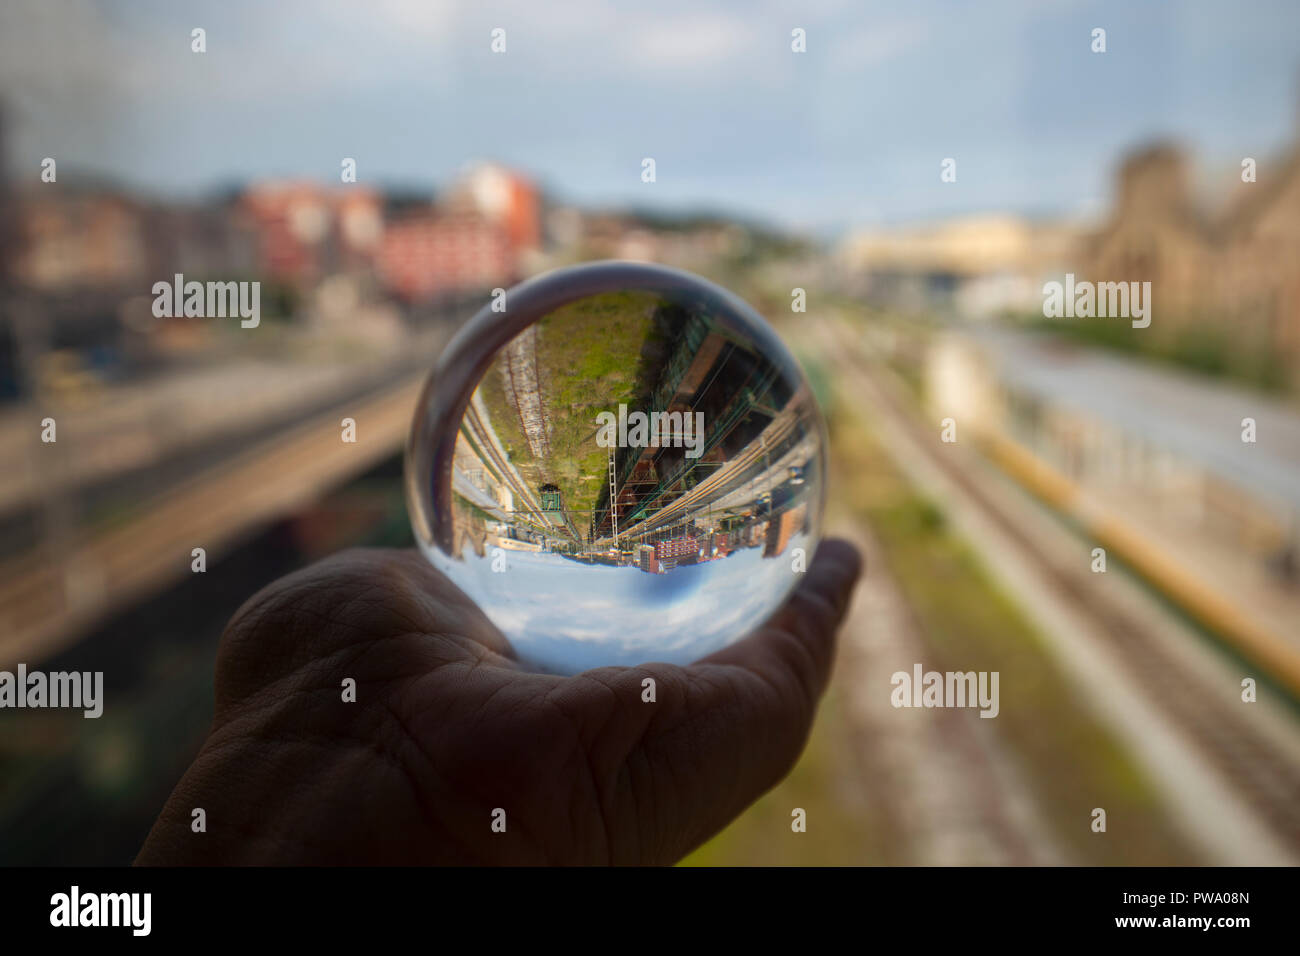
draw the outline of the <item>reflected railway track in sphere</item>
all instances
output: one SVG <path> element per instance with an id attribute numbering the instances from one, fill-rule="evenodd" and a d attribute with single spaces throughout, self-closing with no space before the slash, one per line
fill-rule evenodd
<path id="1" fill-rule="evenodd" d="M 540 502 L 499 448 L 499 440 L 493 430 L 483 422 L 472 400 L 466 407 L 462 424 L 476 445 L 487 458 L 486 464 L 490 465 L 514 495 L 526 507 L 514 509 L 511 513 L 512 519 L 517 520 L 521 517 L 540 531 L 568 538 L 574 537 L 568 528 L 554 522 L 545 514 Z"/>
<path id="2" fill-rule="evenodd" d="M 776 447 L 797 427 L 801 414 L 803 401 L 808 399 L 802 390 L 794 396 L 761 433 L 760 440 L 753 441 L 737 456 L 696 486 L 655 513 L 619 531 L 620 541 L 643 536 L 671 523 L 677 518 L 686 514 L 695 506 L 708 501 L 715 495 L 720 499 L 731 492 L 730 484 L 749 481 L 743 474 L 753 465 L 760 464 L 769 447 Z M 613 545 L 613 536 L 606 536 L 595 542 L 595 548 Z"/>

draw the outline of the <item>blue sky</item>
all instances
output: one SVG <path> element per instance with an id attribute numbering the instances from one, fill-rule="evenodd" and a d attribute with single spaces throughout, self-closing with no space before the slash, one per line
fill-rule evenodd
<path id="1" fill-rule="evenodd" d="M 1057 215 L 1094 211 L 1108 200 L 1114 165 L 1122 151 L 1157 136 L 1181 139 L 1206 166 L 1232 169 L 1245 154 L 1267 160 L 1294 135 L 1300 110 L 1300 4 L 1292 0 L 1192 0 L 909 2 L 802 0 L 797 3 L 613 2 L 335 2 L 222 0 L 216 3 L 8 0 L 0 9 L 0 90 L 15 110 L 10 160 L 16 174 L 36 179 L 42 156 L 58 158 L 62 179 L 77 169 L 108 174 L 150 191 L 183 196 L 266 175 L 336 179 L 342 156 L 356 157 L 361 181 L 431 189 L 474 159 L 495 159 L 526 169 L 557 197 L 581 203 L 727 211 L 820 230 L 994 210 Z M 188 34 L 195 25 L 207 30 L 208 53 L 191 54 Z M 1090 33 L 1097 25 L 1107 30 L 1108 53 L 1092 54 Z M 940 184 L 939 163 L 957 158 L 958 183 Z M 807 30 L 808 53 L 790 53 L 790 30 Z M 507 54 L 488 50 L 493 27 L 507 30 Z M 644 156 L 656 158 L 658 182 L 639 181 Z"/>

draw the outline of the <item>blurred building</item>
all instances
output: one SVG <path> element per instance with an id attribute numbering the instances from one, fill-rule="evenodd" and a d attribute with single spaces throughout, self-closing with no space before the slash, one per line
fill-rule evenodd
<path id="1" fill-rule="evenodd" d="M 1115 207 L 1103 227 L 1087 241 L 1079 277 L 1099 281 L 1150 281 L 1153 307 L 1152 337 L 1167 337 L 1204 331 L 1224 348 L 1277 356 L 1300 378 L 1300 143 L 1299 139 L 1279 157 L 1258 157 L 1255 182 L 1243 182 L 1240 167 L 1220 175 L 1205 192 L 1194 188 L 1191 165 L 1183 149 L 1167 143 L 1153 145 L 1128 156 L 1119 168 Z"/>
<path id="2" fill-rule="evenodd" d="M 1219 279 L 1219 300 L 1225 303 L 1227 319 L 1235 331 L 1243 326 L 1264 342 L 1289 357 L 1300 375 L 1300 141 L 1284 156 L 1265 168 L 1258 183 L 1229 214 L 1221 229 L 1222 259 L 1210 273 Z"/>
<path id="3" fill-rule="evenodd" d="M 1213 239 L 1210 224 L 1192 200 L 1186 156 L 1176 146 L 1159 143 L 1128 156 L 1119 168 L 1115 205 L 1104 226 L 1087 240 L 1084 259 L 1080 264 L 1081 277 L 1099 281 L 1151 281 L 1154 301 L 1159 302 L 1163 314 L 1165 308 L 1186 311 L 1198 302 L 1197 287 L 1205 284 L 1197 278 L 1209 267 L 1213 254 Z"/>
<path id="4" fill-rule="evenodd" d="M 14 272 L 19 283 L 32 289 L 48 292 L 65 292 L 73 288 L 123 288 L 147 277 L 150 258 L 141 204 L 104 189 L 86 190 L 44 183 L 25 192 L 18 204 L 20 247 Z"/>
<path id="5" fill-rule="evenodd" d="M 12 270 L 13 282 L 26 295 L 33 321 L 22 323 L 29 365 L 25 375 L 37 389 L 69 382 L 85 384 L 150 362 L 169 341 L 167 335 L 142 334 L 158 332 L 150 312 L 151 285 L 181 272 L 198 279 L 248 275 L 256 265 L 255 236 L 227 204 L 166 204 L 129 196 L 109 187 L 58 183 L 34 185 L 21 192 L 15 203 L 17 250 Z M 1 373 L 8 383 L 0 391 L 15 397 L 18 370 L 15 363 Z"/>
<path id="6" fill-rule="evenodd" d="M 424 300 L 443 293 L 509 286 L 516 275 L 516 255 L 505 230 L 475 215 L 440 213 L 432 209 L 392 222 L 385 230 L 377 258 L 377 269 L 381 282 L 404 300 Z"/>
<path id="7" fill-rule="evenodd" d="M 661 263 L 700 272 L 707 264 L 742 257 L 755 247 L 755 236 L 752 229 L 744 225 L 710 216 L 673 216 L 610 210 L 584 210 L 569 206 L 561 206 L 547 211 L 546 232 L 555 245 L 568 254 L 571 260 L 616 259 Z"/>
<path id="8" fill-rule="evenodd" d="M 509 286 L 531 270 L 541 245 L 541 212 L 539 195 L 532 183 L 518 174 L 492 163 L 473 167 L 457 180 L 440 203 L 406 210 L 387 225 L 377 255 L 377 270 L 383 284 L 404 300 L 417 301 L 451 293 Z"/>
<path id="9" fill-rule="evenodd" d="M 141 227 L 146 238 L 149 277 L 157 277 L 150 282 L 169 278 L 177 273 L 198 279 L 252 276 L 258 268 L 256 233 L 231 204 L 219 203 L 207 205 L 190 204 L 150 205 L 141 214 Z"/>
<path id="10" fill-rule="evenodd" d="M 509 247 L 517 255 L 538 249 L 541 243 L 541 211 L 538 191 L 533 183 L 518 173 L 496 164 L 484 163 L 471 166 L 452 186 L 443 204 L 449 213 L 475 216 L 501 230 Z"/>
<path id="11" fill-rule="evenodd" d="M 119 291 L 142 295 L 156 282 L 182 272 L 197 278 L 246 275 L 258 268 L 258 235 L 250 223 L 242 220 L 236 209 L 225 203 L 189 204 L 149 202 L 106 189 L 86 190 L 60 184 L 28 189 L 18 205 L 20 248 L 15 271 L 18 280 L 30 290 L 55 296 L 79 289 L 110 295 Z"/>
<path id="12" fill-rule="evenodd" d="M 793 534 L 804 529 L 808 514 L 806 501 L 794 507 L 783 511 L 768 522 L 764 543 L 763 558 L 779 557 L 785 550 Z"/>
<path id="13" fill-rule="evenodd" d="M 1005 215 L 967 217 L 937 224 L 858 232 L 844 243 L 840 256 L 855 278 L 856 291 L 879 303 L 906 308 L 948 310 L 964 316 L 1039 312 L 1043 283 L 1073 271 L 1079 280 L 1150 282 L 1155 317 L 1148 335 L 1155 339 L 1198 330 L 1212 331 L 1225 348 L 1277 354 L 1300 376 L 1300 139 L 1280 156 L 1258 160 L 1256 182 L 1242 182 L 1238 167 L 1198 190 L 1187 154 L 1173 143 L 1155 143 L 1135 151 L 1123 159 L 1117 174 L 1114 204 L 1099 227 L 1089 231 L 1064 223 L 1036 223 Z"/>
<path id="14" fill-rule="evenodd" d="M 855 276 L 859 292 L 875 302 L 907 309 L 939 309 L 969 316 L 982 316 L 1035 309 L 1041 305 L 1041 283 L 1065 270 L 1076 257 L 1082 232 L 1069 223 L 1031 221 L 1011 215 L 961 217 L 948 222 L 859 232 L 849 237 L 840 250 L 840 258 Z"/>
<path id="15" fill-rule="evenodd" d="M 1232 340 L 1243 345 L 1276 350 L 1300 361 L 1300 149 L 1294 148 L 1276 160 L 1260 162 L 1257 182 L 1239 184 L 1239 175 L 1221 190 L 1232 195 L 1217 211 L 1196 200 L 1187 156 L 1175 146 L 1161 143 L 1127 157 L 1119 170 L 1116 206 L 1107 223 L 1088 243 L 1082 277 L 1100 281 L 1151 281 L 1152 300 L 1159 312 L 1156 335 L 1201 323 L 1230 328 Z"/>
<path id="16" fill-rule="evenodd" d="M 350 185 L 329 189 L 310 182 L 261 183 L 245 191 L 241 201 L 241 210 L 256 232 L 259 273 L 267 278 L 297 284 L 308 284 L 331 272 L 369 266 L 381 242 L 383 231 L 383 199 L 378 193 L 365 187 Z"/>

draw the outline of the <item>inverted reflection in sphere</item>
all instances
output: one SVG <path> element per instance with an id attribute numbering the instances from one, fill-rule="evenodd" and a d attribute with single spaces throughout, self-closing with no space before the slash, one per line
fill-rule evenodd
<path id="1" fill-rule="evenodd" d="M 719 287 L 682 271 L 630 263 L 599 263 L 549 273 L 511 290 L 465 325 L 440 359 L 419 403 L 407 452 L 407 497 L 417 541 L 430 561 L 467 593 L 508 637 L 522 662 L 533 669 L 567 674 L 598 666 L 662 661 L 687 664 L 744 636 L 768 617 L 798 583 L 818 537 L 824 490 L 824 427 L 806 378 L 776 334 L 751 308 Z"/>

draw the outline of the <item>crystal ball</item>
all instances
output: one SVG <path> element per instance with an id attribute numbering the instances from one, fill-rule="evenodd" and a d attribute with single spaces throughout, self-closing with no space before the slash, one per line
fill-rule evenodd
<path id="1" fill-rule="evenodd" d="M 751 307 L 723 288 L 684 271 L 640 263 L 602 262 L 555 270 L 495 295 L 446 346 L 425 386 L 413 420 L 405 468 L 407 504 L 416 540 L 427 559 L 466 593 L 508 638 L 521 664 L 531 670 L 568 675 L 598 666 L 693 662 L 749 634 L 778 608 L 802 577 L 820 534 L 826 475 L 826 428 L 807 378 L 777 334 Z"/>

